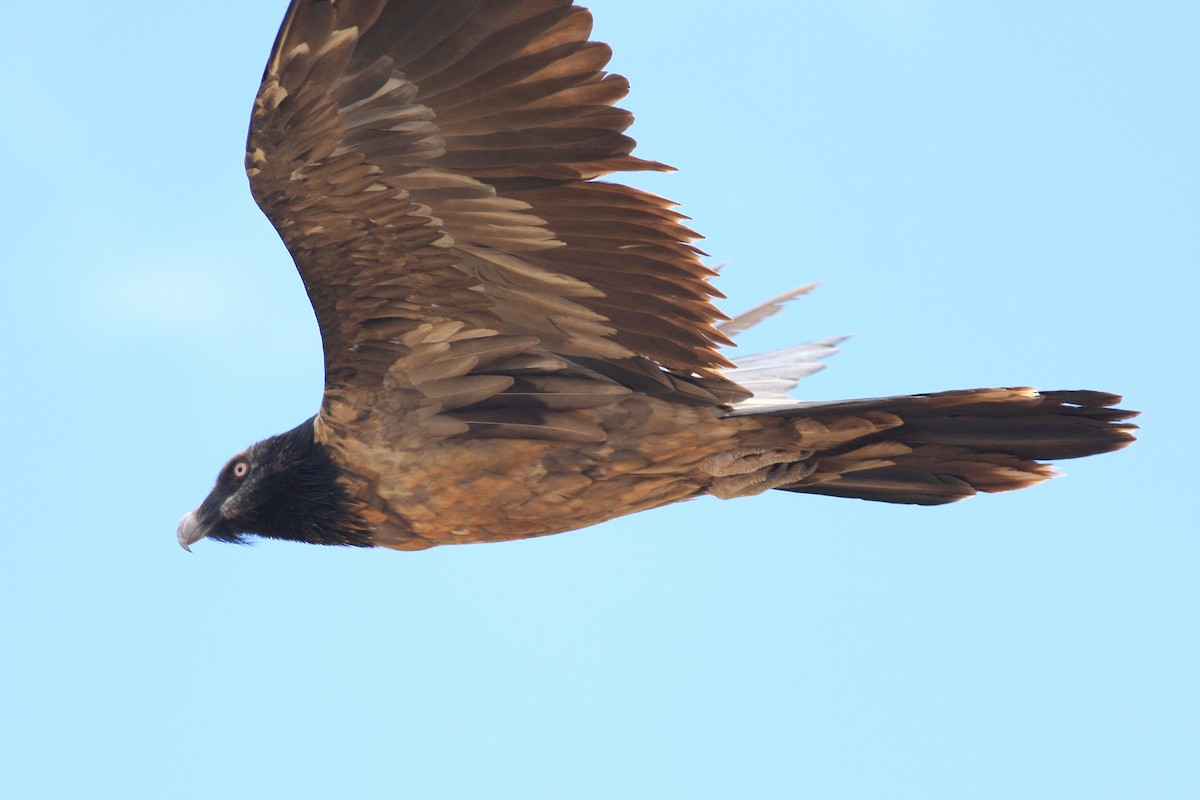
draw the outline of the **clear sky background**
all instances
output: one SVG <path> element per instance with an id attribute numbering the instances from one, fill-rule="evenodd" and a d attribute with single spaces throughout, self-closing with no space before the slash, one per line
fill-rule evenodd
<path id="1" fill-rule="evenodd" d="M 1200 798 L 1200 675 L 1196 460 L 1200 6 L 1191 2 L 742 2 L 594 0 L 598 37 L 615 47 L 613 69 L 630 77 L 640 154 L 681 168 L 638 183 L 681 202 L 724 272 L 718 282 L 734 312 L 806 281 L 825 283 L 745 341 L 750 351 L 836 334 L 856 335 L 799 394 L 824 399 L 997 385 L 1115 390 L 1144 412 L 1142 441 L 1119 453 L 1062 465 L 1068 476 L 1030 490 L 932 509 L 780 494 L 730 502 L 704 499 L 545 539 L 408 554 L 267 543 L 241 548 L 202 541 L 189 556 L 175 544 L 175 522 L 202 499 L 226 458 L 250 442 L 290 428 L 317 410 L 323 378 L 316 325 L 286 251 L 250 198 L 241 164 L 250 106 L 285 0 L 14 4 L 5 14 L 0 320 L 5 448 L 0 546 L 0 793 L 5 798 L 1055 798 Z"/>

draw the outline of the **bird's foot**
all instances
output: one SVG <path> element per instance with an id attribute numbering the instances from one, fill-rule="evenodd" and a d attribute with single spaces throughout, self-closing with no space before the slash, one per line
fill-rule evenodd
<path id="1" fill-rule="evenodd" d="M 760 494 L 768 490 L 794 483 L 812 474 L 818 462 L 809 463 L 807 459 L 812 456 L 812 451 L 794 451 L 788 452 L 755 448 L 741 448 L 713 456 L 703 462 L 701 467 L 716 479 L 709 485 L 709 493 L 721 499 L 729 499 Z"/>

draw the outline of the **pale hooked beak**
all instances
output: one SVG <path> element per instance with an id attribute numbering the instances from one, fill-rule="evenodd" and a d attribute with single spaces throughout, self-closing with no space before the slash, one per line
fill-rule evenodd
<path id="1" fill-rule="evenodd" d="M 184 516 L 179 523 L 177 530 L 177 539 L 180 545 L 186 551 L 191 552 L 189 545 L 193 544 L 206 536 L 206 531 L 200 523 L 195 509 Z"/>

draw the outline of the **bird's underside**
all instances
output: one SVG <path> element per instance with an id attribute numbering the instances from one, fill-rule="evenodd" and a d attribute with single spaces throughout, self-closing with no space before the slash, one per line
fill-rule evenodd
<path id="1" fill-rule="evenodd" d="M 797 406 L 764 414 L 733 416 L 718 409 L 633 396 L 586 413 L 603 435 L 590 442 L 578 441 L 450 437 L 435 447 L 397 448 L 385 422 L 371 437 L 375 444 L 343 439 L 330 446 L 339 465 L 368 463 L 382 468 L 378 473 L 345 468 L 344 480 L 372 523 L 371 543 L 401 549 L 420 549 L 434 545 L 509 540 L 560 532 L 706 494 L 726 499 L 755 495 L 771 489 L 924 505 L 952 502 L 977 493 L 1005 491 L 1033 485 L 1054 474 L 1041 460 L 1072 458 L 1110 450 L 1131 440 L 1123 421 L 1130 413 L 1109 407 L 1118 397 L 1097 392 L 1044 392 L 1019 388 L 975 390 Z"/>
<path id="2" fill-rule="evenodd" d="M 441 544 L 508 540 L 562 531 L 705 494 L 731 499 L 774 489 L 903 503 L 935 504 L 1035 484 L 1052 474 L 1042 460 L 1086 456 L 1131 442 L 1130 413 L 1111 407 L 1120 398 L 1100 392 L 988 389 L 829 403 L 796 403 L 786 395 L 839 341 L 830 339 L 730 361 L 721 350 L 737 332 L 773 312 L 800 289 L 730 321 L 711 304 L 717 293 L 682 216 L 663 198 L 598 178 L 613 172 L 668 169 L 632 155 L 631 116 L 614 105 L 628 89 L 623 78 L 604 72 L 610 49 L 590 40 L 590 13 L 561 0 L 293 0 L 273 48 L 254 107 L 245 161 L 254 197 L 292 253 L 317 316 L 325 353 L 326 395 L 315 419 L 234 456 L 204 503 L 179 524 L 184 547 L 203 537 L 239 542 L 245 534 L 309 542 L 417 549 Z"/>

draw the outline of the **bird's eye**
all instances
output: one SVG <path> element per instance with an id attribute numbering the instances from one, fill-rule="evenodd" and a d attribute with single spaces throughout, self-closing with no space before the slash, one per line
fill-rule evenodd
<path id="1" fill-rule="evenodd" d="M 250 465 L 244 461 L 238 461 L 233 467 L 231 471 L 232 475 L 237 479 L 241 479 L 246 477 L 250 470 Z"/>

